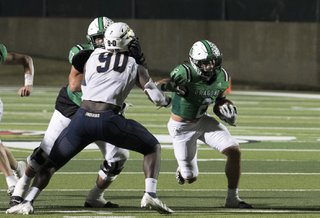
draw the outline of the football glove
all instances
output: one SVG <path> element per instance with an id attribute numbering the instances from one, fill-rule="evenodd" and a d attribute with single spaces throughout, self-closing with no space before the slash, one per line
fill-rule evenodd
<path id="1" fill-rule="evenodd" d="M 213 110 L 216 115 L 223 121 L 227 123 L 232 126 L 236 126 L 237 113 L 237 109 L 235 105 L 230 101 L 226 99 L 221 102 L 216 103 Z"/>
<path id="2" fill-rule="evenodd" d="M 133 57 L 136 61 L 138 65 L 139 64 L 142 65 L 146 67 L 146 64 L 144 54 L 142 53 L 140 44 L 138 38 L 134 37 L 130 42 L 128 45 L 129 55 Z"/>

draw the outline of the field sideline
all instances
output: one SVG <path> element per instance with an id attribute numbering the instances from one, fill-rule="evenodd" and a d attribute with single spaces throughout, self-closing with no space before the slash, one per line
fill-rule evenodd
<path id="1" fill-rule="evenodd" d="M 224 156 L 200 143 L 198 155 L 200 174 L 198 181 L 191 185 L 178 185 L 175 180 L 176 162 L 173 155 L 170 138 L 167 132 L 166 125 L 171 110 L 164 108 L 159 110 L 149 102 L 141 90 L 134 90 L 126 101 L 133 105 L 126 113 L 126 117 L 134 119 L 145 125 L 163 143 L 162 156 L 162 163 L 158 186 L 158 195 L 164 201 L 175 211 L 174 217 L 320 217 L 320 93 L 242 91 L 233 91 L 229 97 L 237 104 L 239 114 L 237 127 L 228 127 L 231 133 L 239 140 L 242 150 L 242 175 L 240 183 L 240 196 L 253 205 L 255 209 L 251 210 L 225 209 L 223 205 L 226 192 L 226 180 L 224 174 Z M 48 217 L 160 217 L 156 212 L 143 210 L 138 207 L 144 190 L 144 182 L 142 170 L 142 155 L 132 152 L 123 172 L 112 185 L 105 195 L 109 200 L 120 204 L 121 208 L 109 210 L 88 210 L 82 207 L 86 194 L 94 183 L 98 168 L 102 160 L 99 151 L 92 145 L 79 154 L 56 174 L 47 188 L 39 197 L 35 204 L 35 216 Z M 17 87 L 6 87 L 0 89 L 1 97 L 5 107 L 4 117 L 0 124 L 0 137 L 5 144 L 12 149 L 18 160 L 25 160 L 33 148 L 38 145 L 46 128 L 54 108 L 54 104 L 59 88 L 35 88 L 34 93 L 28 98 L 21 98 L 16 95 Z M 9 198 L 5 195 L 6 187 L 2 174 L 0 177 L 0 217 L 16 217 L 16 215 L 5 215 Z M 212 107 L 208 110 L 211 114 Z"/>

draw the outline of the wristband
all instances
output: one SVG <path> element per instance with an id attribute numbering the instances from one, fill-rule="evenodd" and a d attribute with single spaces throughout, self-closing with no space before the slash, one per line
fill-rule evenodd
<path id="1" fill-rule="evenodd" d="M 33 75 L 27 74 L 25 74 L 25 86 L 32 86 L 33 84 Z"/>

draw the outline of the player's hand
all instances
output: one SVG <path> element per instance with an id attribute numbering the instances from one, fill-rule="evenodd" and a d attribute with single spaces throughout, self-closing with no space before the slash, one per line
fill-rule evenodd
<path id="1" fill-rule="evenodd" d="M 164 107 L 170 107 L 172 102 L 172 98 L 168 96 L 165 96 L 165 103 L 162 105 L 157 105 L 159 110 L 160 108 Z"/>
<path id="2" fill-rule="evenodd" d="M 143 53 L 142 52 L 140 44 L 138 38 L 134 37 L 133 38 L 128 45 L 129 55 L 131 56 L 135 59 L 137 63 L 146 67 L 145 58 Z"/>
<path id="3" fill-rule="evenodd" d="M 27 85 L 29 86 L 24 86 L 19 89 L 18 93 L 21 97 L 25 97 L 30 95 L 32 91 L 33 86 Z"/>
<path id="4" fill-rule="evenodd" d="M 176 89 L 176 94 L 183 97 L 186 96 L 187 96 L 188 92 L 188 91 L 187 87 L 186 87 L 182 85 L 177 85 L 175 89 Z"/>
<path id="5" fill-rule="evenodd" d="M 230 125 L 235 126 L 236 124 L 237 113 L 237 109 L 235 105 L 227 103 L 224 104 L 220 106 L 219 107 L 220 114 L 223 115 L 219 118 L 221 119 Z"/>

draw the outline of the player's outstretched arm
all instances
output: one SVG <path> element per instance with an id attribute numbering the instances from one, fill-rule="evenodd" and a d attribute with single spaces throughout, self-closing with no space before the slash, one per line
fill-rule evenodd
<path id="1" fill-rule="evenodd" d="M 147 95 L 150 100 L 158 106 L 162 107 L 164 106 L 165 107 L 169 106 L 171 102 L 171 98 L 165 95 L 162 91 L 158 89 L 156 85 L 151 78 L 146 68 L 141 65 L 139 65 L 138 70 L 138 74 L 137 83 L 138 87 L 139 87 L 144 90 L 145 94 Z"/>
<path id="2" fill-rule="evenodd" d="M 11 64 L 18 65 L 22 65 L 24 69 L 24 73 L 25 81 L 24 86 L 19 89 L 18 93 L 21 97 L 28 96 L 31 94 L 33 86 L 34 70 L 33 59 L 29 56 L 27 55 L 10 52 L 9 52 L 5 61 L 4 64 Z"/>

